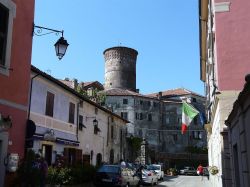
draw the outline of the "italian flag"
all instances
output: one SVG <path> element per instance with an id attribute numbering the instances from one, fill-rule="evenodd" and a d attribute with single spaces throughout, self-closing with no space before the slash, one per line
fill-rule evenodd
<path id="1" fill-rule="evenodd" d="M 189 126 L 193 119 L 199 112 L 200 111 L 197 111 L 194 107 L 189 104 L 185 102 L 183 102 L 182 107 L 182 128 L 181 130 L 183 135 L 187 130 L 188 125 Z"/>

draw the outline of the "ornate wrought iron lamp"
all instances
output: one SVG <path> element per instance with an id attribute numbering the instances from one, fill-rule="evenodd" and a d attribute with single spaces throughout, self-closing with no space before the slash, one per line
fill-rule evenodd
<path id="1" fill-rule="evenodd" d="M 63 30 L 61 31 L 57 30 L 44 27 L 38 26 L 34 24 L 33 27 L 33 35 L 40 36 L 46 35 L 48 34 L 55 33 L 57 36 L 60 32 L 61 34 L 61 36 L 58 40 L 54 45 L 55 47 L 56 55 L 58 56 L 59 60 L 61 60 L 65 54 L 68 46 L 69 45 L 67 41 L 67 40 L 64 39 L 63 35 L 64 31 Z M 45 30 L 48 32 L 43 32 Z"/>

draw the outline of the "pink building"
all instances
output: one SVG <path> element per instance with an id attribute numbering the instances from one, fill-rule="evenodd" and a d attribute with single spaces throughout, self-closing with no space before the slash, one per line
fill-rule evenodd
<path id="1" fill-rule="evenodd" d="M 209 165 L 218 167 L 219 173 L 215 176 L 211 176 L 211 186 L 230 186 L 235 185 L 232 179 L 231 170 L 235 167 L 229 168 L 231 162 L 228 138 L 228 128 L 225 124 L 225 120 L 227 119 L 240 90 L 242 90 L 245 82 L 244 78 L 250 71 L 250 65 L 249 61 L 250 55 L 250 47 L 248 43 L 250 35 L 250 14 L 249 9 L 250 5 L 250 1 L 246 0 L 239 1 L 227 0 L 199 0 L 199 7 L 200 29 L 200 69 L 201 67 L 200 78 L 205 84 L 206 88 L 208 124 L 206 126 L 208 134 Z"/>
<path id="2" fill-rule="evenodd" d="M 34 16 L 34 0 L 27 0 L 24 2 L 16 0 L 0 0 L 1 25 L 0 28 L 0 84 L 1 87 L 0 96 L 0 112 L 1 116 L 0 121 L 0 126 L 4 123 L 12 123 L 12 127 L 7 130 L 0 130 L 0 186 L 3 186 L 5 173 L 6 169 L 14 169 L 4 166 L 4 160 L 7 160 L 7 154 L 15 157 L 12 157 L 20 160 L 24 155 L 25 134 L 27 115 L 29 95 L 30 66 L 31 64 L 32 38 L 32 31 Z M 12 172 L 5 177 L 7 183 L 8 179 L 11 178 Z"/>

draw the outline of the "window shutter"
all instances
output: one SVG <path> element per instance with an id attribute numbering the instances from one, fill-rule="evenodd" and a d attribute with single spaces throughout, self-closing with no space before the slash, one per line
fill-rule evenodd
<path id="1" fill-rule="evenodd" d="M 46 113 L 45 114 L 49 116 L 53 117 L 53 113 L 54 103 L 54 94 L 50 93 L 51 92 L 47 92 L 46 105 Z"/>
<path id="2" fill-rule="evenodd" d="M 70 102 L 69 109 L 69 123 L 73 123 L 74 125 L 74 120 L 75 108 L 75 104 Z"/>

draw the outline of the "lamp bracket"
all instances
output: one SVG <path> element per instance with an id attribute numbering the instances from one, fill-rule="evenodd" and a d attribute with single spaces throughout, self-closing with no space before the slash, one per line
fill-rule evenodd
<path id="1" fill-rule="evenodd" d="M 63 31 L 64 33 L 63 29 L 62 31 L 49 28 L 35 25 L 36 24 L 33 24 L 33 28 L 32 35 L 41 36 L 54 33 L 57 35 L 61 33 L 62 35 L 63 38 Z M 46 32 L 43 31 L 46 30 Z"/>

